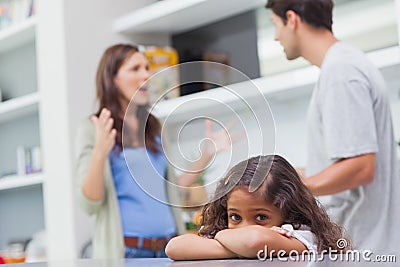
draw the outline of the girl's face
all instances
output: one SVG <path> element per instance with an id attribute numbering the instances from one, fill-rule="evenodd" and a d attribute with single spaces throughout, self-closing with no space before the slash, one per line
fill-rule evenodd
<path id="1" fill-rule="evenodd" d="M 125 61 L 119 69 L 114 79 L 114 82 L 124 100 L 128 101 L 128 102 L 132 100 L 136 105 L 144 105 L 148 104 L 149 100 L 149 95 L 148 88 L 142 86 L 145 81 L 147 81 L 150 76 L 148 69 L 148 62 L 143 53 L 135 52 L 125 60 Z"/>
<path id="2" fill-rule="evenodd" d="M 283 219 L 281 213 L 279 209 L 268 202 L 261 196 L 257 194 L 248 192 L 248 188 L 240 188 L 240 187 L 233 190 L 230 194 L 227 201 L 228 223 L 228 228 L 231 229 L 243 227 L 253 225 L 259 225 L 264 226 L 269 228 L 273 226 L 281 226 L 283 223 Z"/>

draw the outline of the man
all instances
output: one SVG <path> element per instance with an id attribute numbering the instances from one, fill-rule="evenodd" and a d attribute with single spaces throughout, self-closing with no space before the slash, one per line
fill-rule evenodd
<path id="1" fill-rule="evenodd" d="M 400 202 L 399 193 L 395 191 L 400 189 L 398 165 L 388 98 L 383 78 L 375 66 L 370 63 L 362 52 L 336 39 L 332 32 L 332 16 L 333 2 L 329 0 L 269 0 L 266 7 L 272 10 L 271 20 L 275 26 L 275 39 L 280 42 L 289 60 L 302 57 L 321 69 L 320 76 L 312 95 L 308 113 L 308 130 L 307 177 L 303 180 L 315 196 L 323 196 L 320 200 L 334 220 L 345 227 L 353 243 L 353 249 L 370 250 L 374 253 L 394 253 L 400 242 L 400 234 L 397 226 L 400 222 Z"/>

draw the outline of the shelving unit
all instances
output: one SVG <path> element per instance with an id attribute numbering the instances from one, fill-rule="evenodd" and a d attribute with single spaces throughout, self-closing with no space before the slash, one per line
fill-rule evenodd
<path id="1" fill-rule="evenodd" d="M 40 146 L 40 108 L 41 98 L 37 83 L 37 66 L 36 62 L 37 56 L 36 46 L 38 22 L 38 17 L 33 16 L 0 30 L 0 86 L 4 100 L 0 102 L 0 145 L 2 149 L 0 153 L 0 175 L 16 172 L 17 162 L 17 146 L 29 147 Z M 0 177 L 0 213 L 4 214 L 0 223 L 0 250 L 5 248 L 8 242 L 12 240 L 30 238 L 35 232 L 44 229 L 44 208 L 43 201 L 44 197 L 42 187 L 45 179 L 43 173 L 34 173 L 21 176 L 16 175 Z"/>
<path id="2" fill-rule="evenodd" d="M 237 0 L 169 0 L 157 2 L 122 16 L 116 19 L 113 26 L 115 31 L 119 33 L 137 33 L 141 32 L 148 33 L 177 33 L 191 30 L 219 20 L 263 6 L 266 2 L 263 0 L 253 0 L 249 1 Z"/>
<path id="3" fill-rule="evenodd" d="M 195 115 L 199 109 L 204 109 L 211 108 L 213 105 L 234 103 L 236 101 L 245 100 L 250 101 L 254 98 L 262 95 L 265 96 L 281 93 L 282 94 L 289 93 L 292 97 L 295 90 L 300 87 L 314 83 L 316 81 L 318 74 L 318 70 L 314 67 L 309 67 L 297 70 L 269 77 L 264 77 L 229 85 L 222 87 L 185 96 L 160 102 L 155 105 L 153 112 L 158 118 L 163 119 L 170 115 L 170 112 L 183 105 L 188 102 L 192 102 L 190 106 L 186 106 L 173 113 L 174 117 L 182 114 L 189 117 Z M 215 101 L 213 102 L 199 102 L 197 106 L 193 100 L 197 100 L 199 99 L 210 99 Z M 179 120 L 177 116 L 175 120 Z"/>
<path id="4" fill-rule="evenodd" d="M 317 67 L 311 66 L 275 75 L 247 81 L 193 94 L 156 103 L 153 108 L 153 112 L 158 118 L 163 119 L 168 117 L 172 121 L 178 121 L 183 118 L 196 116 L 199 110 L 214 108 L 215 110 L 218 105 L 230 105 L 234 108 L 235 102 L 245 100 L 250 102 L 254 99 L 262 95 L 267 98 L 283 99 L 288 98 L 294 98 L 300 95 L 310 93 L 313 84 L 317 81 L 319 71 Z M 400 46 L 396 46 L 367 53 L 367 55 L 372 62 L 385 73 L 385 68 L 400 65 Z M 208 99 L 213 101 L 198 101 L 202 99 Z M 190 106 L 184 104 L 190 102 Z"/>
<path id="5" fill-rule="evenodd" d="M 2 95 L 7 97 L 7 100 L 0 102 L 0 122 L 2 129 L 0 136 L 0 143 L 2 146 L 0 173 L 4 172 L 5 167 L 10 168 L 5 161 L 9 163 L 16 161 L 16 157 L 11 156 L 15 153 L 17 145 L 39 145 L 39 133 L 34 133 L 39 130 L 38 122 L 40 98 L 40 94 L 37 88 L 36 51 L 35 46 L 37 23 L 37 17 L 29 17 L 23 21 L 0 30 L 0 87 L 2 90 Z M 12 140 L 8 141 L 4 138 L 6 133 L 13 136 Z M 9 157 L 15 159 L 10 161 Z M 29 132 L 29 135 L 23 134 Z M 10 169 L 5 170 L 10 172 Z"/>
<path id="6" fill-rule="evenodd" d="M 114 22 L 114 31 L 126 35 L 138 33 L 152 33 L 173 34 L 191 30 L 236 14 L 261 7 L 265 5 L 265 1 L 199 0 L 182 1 L 178 0 L 169 0 L 167 1 L 159 1 L 119 17 Z M 197 110 L 203 108 L 208 108 L 219 103 L 233 103 L 241 98 L 250 100 L 261 93 L 265 96 L 279 99 L 298 96 L 310 92 L 310 87 L 316 80 L 318 76 L 318 68 L 311 66 L 300 68 L 279 74 L 275 74 L 245 82 L 234 84 L 221 88 L 182 97 L 158 103 L 154 106 L 153 113 L 162 120 L 170 115 L 171 110 L 175 110 L 172 120 L 178 121 L 185 116 L 195 115 Z M 400 57 L 398 45 L 368 53 L 369 57 L 379 68 L 383 68 L 400 63 Z M 339 1 L 338 11 L 345 14 L 341 18 L 347 25 L 351 24 L 354 18 L 359 19 L 361 15 L 365 17 L 364 12 L 358 12 L 356 18 L 354 14 L 348 16 L 348 11 L 343 8 L 342 4 L 346 4 L 346 8 L 354 11 L 363 7 L 362 3 L 351 3 L 347 1 Z M 370 22 L 367 27 L 363 24 L 357 26 L 358 31 L 348 31 L 339 35 L 349 37 L 355 34 L 384 26 L 392 27 L 392 14 L 383 20 L 376 23 Z M 384 6 L 377 9 L 381 17 L 394 4 L 387 0 Z M 365 8 L 370 14 L 374 9 L 375 1 L 366 1 Z M 198 106 L 193 100 L 210 98 L 216 101 L 212 103 L 199 102 Z M 279 49 L 273 52 L 282 56 L 284 52 Z M 245 90 L 256 85 L 260 90 Z M 236 92 L 240 95 L 231 94 L 229 90 Z M 334 25 L 345 29 L 342 24 Z M 191 105 L 184 104 L 191 101 Z M 273 38 L 269 37 L 273 43 Z"/>
<path id="7" fill-rule="evenodd" d="M 17 118 L 22 117 L 28 114 L 32 114 L 38 111 L 38 106 L 40 98 L 38 91 L 30 94 L 8 100 L 0 103 L 0 124 Z"/>
<path id="8" fill-rule="evenodd" d="M 37 22 L 37 17 L 33 16 L 28 18 L 24 21 L 20 23 L 10 26 L 4 29 L 0 30 L 0 54 L 6 51 L 22 45 L 33 41 L 35 38 L 35 33 Z"/>
<path id="9" fill-rule="evenodd" d="M 34 185 L 41 185 L 44 181 L 44 177 L 42 173 L 34 173 L 36 174 L 31 174 L 23 176 L 12 176 L 4 177 L 0 178 L 0 191 L 5 190 L 19 188 L 26 187 Z"/>

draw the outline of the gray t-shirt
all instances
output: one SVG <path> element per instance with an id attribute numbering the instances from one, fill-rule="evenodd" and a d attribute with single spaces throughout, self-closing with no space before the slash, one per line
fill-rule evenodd
<path id="1" fill-rule="evenodd" d="M 352 239 L 354 248 L 362 250 L 370 250 L 374 253 L 383 253 L 396 252 L 400 243 L 400 233 L 398 226 L 400 219 L 400 187 L 395 140 L 392 127 L 392 121 L 385 83 L 381 74 L 362 52 L 342 42 L 337 42 L 328 51 L 323 62 L 319 79 L 314 89 L 308 113 L 308 154 L 306 170 L 308 176 L 314 175 L 340 159 L 348 158 L 368 153 L 375 153 L 376 157 L 374 181 L 370 184 L 319 199 L 335 221 L 345 226 L 348 234 Z"/>

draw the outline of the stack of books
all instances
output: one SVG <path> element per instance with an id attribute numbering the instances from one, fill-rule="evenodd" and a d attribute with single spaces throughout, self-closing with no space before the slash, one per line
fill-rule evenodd
<path id="1" fill-rule="evenodd" d="M 19 146 L 17 149 L 17 173 L 20 177 L 21 176 L 28 174 L 40 172 L 42 168 L 41 163 L 41 154 L 40 147 L 37 146 L 33 147 L 29 147 Z"/>

